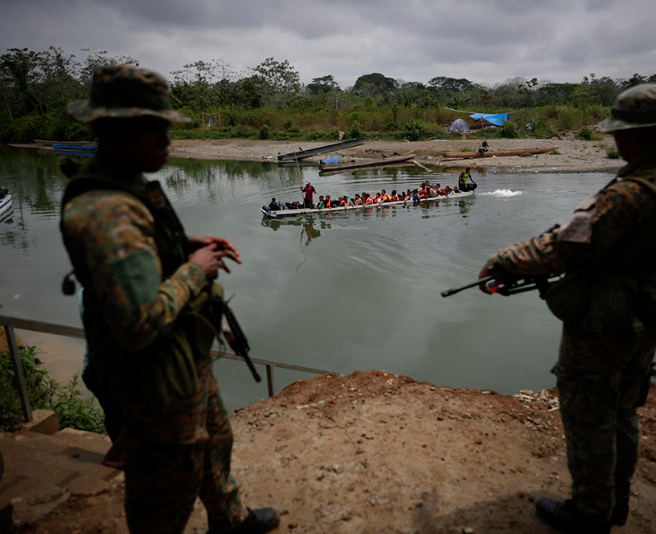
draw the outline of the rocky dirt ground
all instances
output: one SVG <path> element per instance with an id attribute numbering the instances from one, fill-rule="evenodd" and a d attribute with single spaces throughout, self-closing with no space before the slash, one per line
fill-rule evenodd
<path id="1" fill-rule="evenodd" d="M 232 418 L 236 439 L 233 470 L 249 507 L 275 506 L 283 516 L 276 533 L 395 533 L 438 534 L 463 533 L 553 533 L 535 515 L 534 502 L 543 496 L 566 498 L 570 481 L 566 465 L 562 427 L 554 390 L 505 397 L 492 391 L 439 387 L 377 370 L 345 376 L 330 374 L 290 384 L 277 396 L 237 411 Z M 127 533 L 122 506 L 123 488 L 119 486 L 98 495 L 74 496 L 35 526 L 23 528 L 22 533 Z M 639 410 L 644 430 L 628 525 L 612 530 L 629 534 L 656 532 L 656 386 L 652 386 L 649 405 Z M 206 526 L 202 506 L 198 505 L 185 533 L 205 533 Z"/>
<path id="2" fill-rule="evenodd" d="M 414 152 L 422 163 L 429 166 L 495 168 L 510 172 L 616 172 L 624 163 L 619 159 L 608 159 L 606 149 L 615 147 L 613 138 L 606 134 L 600 134 L 602 141 L 586 141 L 574 139 L 572 134 L 564 134 L 564 139 L 497 139 L 489 141 L 491 150 L 537 148 L 557 146 L 556 154 L 548 154 L 460 160 L 444 160 L 443 152 L 469 150 L 476 152 L 481 143 L 480 139 L 408 142 L 368 141 L 357 147 L 336 152 L 340 157 L 340 162 L 361 161 L 383 159 L 381 154 Z M 306 150 L 329 144 L 324 142 L 231 140 L 181 140 L 173 141 L 170 155 L 183 158 L 246 160 L 277 162 L 278 154 L 291 153 L 300 149 Z M 316 162 L 333 154 L 328 153 L 303 160 Z"/>

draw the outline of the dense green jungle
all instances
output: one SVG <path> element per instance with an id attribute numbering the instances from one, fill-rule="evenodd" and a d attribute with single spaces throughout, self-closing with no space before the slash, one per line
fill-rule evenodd
<path id="1" fill-rule="evenodd" d="M 627 79 L 613 79 L 592 74 L 575 83 L 555 83 L 545 80 L 516 77 L 491 85 L 437 75 L 426 82 L 401 80 L 378 73 L 362 74 L 352 86 L 341 88 L 331 73 L 302 84 L 300 74 L 288 61 L 278 61 L 271 57 L 254 67 L 239 69 L 221 59 L 186 64 L 179 70 L 164 74 L 170 82 L 171 106 L 193 119 L 189 124 L 172 126 L 173 139 L 213 139 L 228 138 L 327 141 L 338 140 L 342 131 L 345 139 L 366 136 L 373 139 L 414 141 L 449 138 L 448 125 L 457 118 L 466 119 L 470 127 L 481 127 L 463 111 L 472 110 L 482 113 L 510 113 L 508 122 L 503 128 L 485 128 L 480 134 L 489 137 L 547 137 L 559 131 L 571 131 L 595 124 L 608 115 L 613 101 L 621 91 L 638 84 L 656 82 L 656 75 L 635 74 Z M 130 56 L 112 56 L 106 51 L 82 49 L 83 60 L 52 45 L 48 50 L 8 49 L 0 58 L 0 143 L 30 143 L 37 139 L 69 141 L 91 140 L 94 136 L 88 125 L 75 122 L 66 111 L 67 102 L 86 98 L 93 74 L 99 66 L 121 64 L 139 65 L 139 60 Z"/>

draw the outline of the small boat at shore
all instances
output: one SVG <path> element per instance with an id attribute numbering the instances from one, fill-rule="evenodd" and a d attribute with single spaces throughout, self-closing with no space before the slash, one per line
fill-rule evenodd
<path id="1" fill-rule="evenodd" d="M 387 165 L 405 162 L 416 157 L 414 154 L 407 154 L 397 157 L 387 158 L 379 160 L 366 161 L 340 164 L 338 163 L 328 164 L 325 162 L 320 163 L 320 171 L 326 172 L 327 171 L 341 171 L 360 168 Z"/>
<path id="2" fill-rule="evenodd" d="M 444 201 L 464 198 L 473 196 L 474 191 L 467 191 L 469 192 L 453 193 L 447 196 L 440 196 L 429 198 L 425 198 L 418 201 L 400 201 L 375 204 L 362 204 L 355 206 L 341 207 L 318 209 L 309 209 L 305 208 L 297 209 L 290 209 L 272 210 L 267 206 L 262 206 L 260 209 L 265 217 L 271 218 L 294 217 L 309 214 L 340 212 L 364 209 L 381 209 L 391 207 L 400 207 L 417 204 L 442 202 Z"/>
<path id="3" fill-rule="evenodd" d="M 516 149 L 508 149 L 491 151 L 467 152 L 446 152 L 441 155 L 445 158 L 452 159 L 462 159 L 485 158 L 511 156 L 517 156 L 542 154 L 551 152 L 559 147 L 557 146 L 549 146 L 551 147 Z"/>
<path id="4" fill-rule="evenodd" d="M 12 200 L 11 196 L 6 188 L 0 186 L 0 222 L 8 218 L 13 213 Z"/>

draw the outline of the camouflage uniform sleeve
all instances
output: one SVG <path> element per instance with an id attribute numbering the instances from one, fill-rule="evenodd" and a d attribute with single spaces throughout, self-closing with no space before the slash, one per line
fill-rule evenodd
<path id="1" fill-rule="evenodd" d="M 603 190 L 594 197 L 583 202 L 577 209 L 574 216 L 566 225 L 527 241 L 501 249 L 487 260 L 486 265 L 489 269 L 520 276 L 558 274 L 570 270 L 587 261 L 604 261 L 622 241 L 638 230 L 647 208 L 652 204 L 651 193 L 647 193 L 642 187 L 634 182 L 618 182 Z"/>
<path id="2" fill-rule="evenodd" d="M 93 285 L 109 326 L 120 343 L 134 350 L 138 350 L 154 342 L 175 320 L 185 305 L 202 290 L 207 281 L 203 269 L 194 263 L 187 262 L 180 266 L 170 278 L 161 282 L 162 269 L 154 239 L 154 221 L 149 211 L 140 203 L 128 195 L 122 193 L 97 191 L 81 195 L 67 204 L 64 215 L 65 232 L 69 235 L 84 258 L 89 269 Z"/>

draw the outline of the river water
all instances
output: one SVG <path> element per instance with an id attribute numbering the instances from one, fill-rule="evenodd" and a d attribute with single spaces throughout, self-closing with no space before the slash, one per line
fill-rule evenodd
<path id="1" fill-rule="evenodd" d="M 513 297 L 487 296 L 474 289 L 443 299 L 439 292 L 475 280 L 487 257 L 499 248 L 530 237 L 570 218 L 573 208 L 611 179 L 608 174 L 554 174 L 487 172 L 472 175 L 479 185 L 475 196 L 431 205 L 320 215 L 297 220 L 264 221 L 258 208 L 272 199 L 301 200 L 298 171 L 270 163 L 173 159 L 165 168 L 150 177 L 161 180 L 189 235 L 212 234 L 230 239 L 241 251 L 243 264 L 220 278 L 252 347 L 250 355 L 345 374 L 358 370 L 380 369 L 438 385 L 493 389 L 505 394 L 554 386 L 556 380 L 550 372 L 557 355 L 560 325 L 534 292 Z M 11 190 L 15 215 L 0 226 L 0 314 L 81 327 L 75 300 L 60 293 L 62 278 L 71 268 L 58 231 L 58 210 L 66 179 L 60 175 L 54 155 L 0 147 L 0 183 Z M 319 194 L 340 195 L 415 187 L 428 175 L 417 167 L 406 167 L 384 170 L 368 170 L 320 177 L 317 168 L 300 168 L 303 181 L 311 181 Z M 64 381 L 80 368 L 83 350 L 82 341 L 21 331 L 25 343 L 38 345 L 54 376 Z M 266 384 L 255 384 L 243 363 L 221 360 L 214 367 L 228 408 L 239 408 L 266 396 Z M 276 391 L 294 381 L 312 376 L 304 373 L 275 369 Z M 455 185 L 457 174 L 431 174 L 441 185 Z"/>

